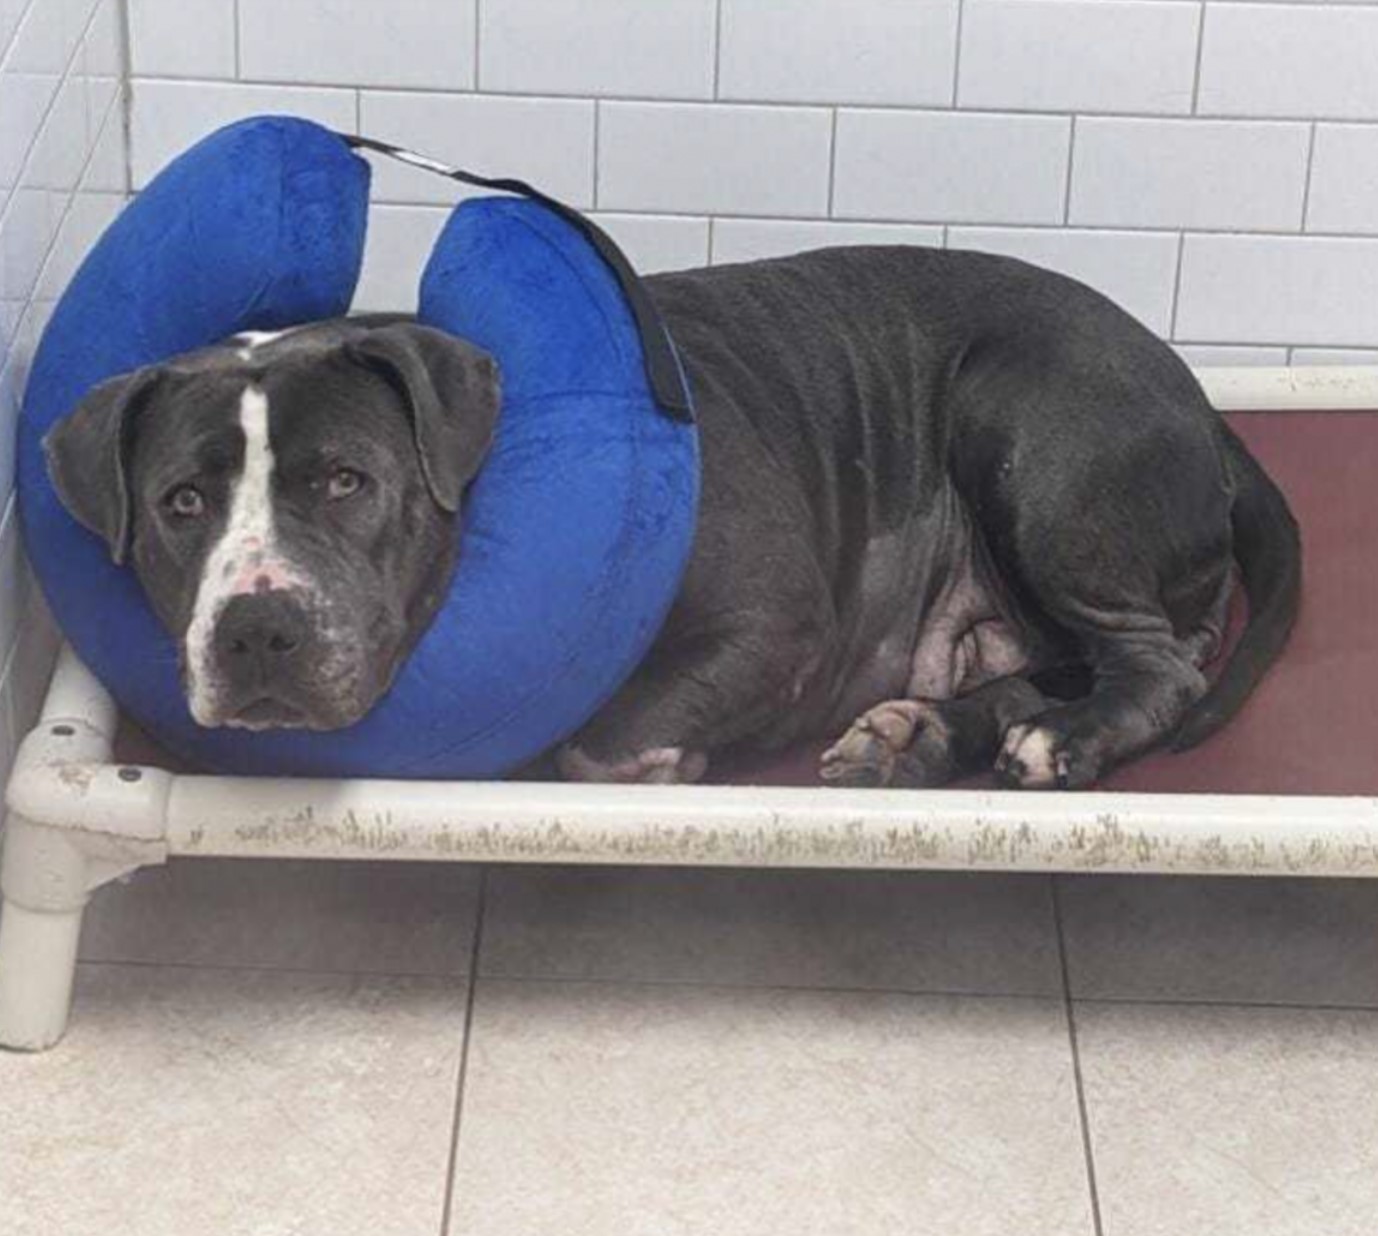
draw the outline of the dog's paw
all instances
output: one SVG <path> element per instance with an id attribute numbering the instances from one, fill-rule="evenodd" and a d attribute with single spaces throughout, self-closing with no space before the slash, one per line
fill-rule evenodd
<path id="1" fill-rule="evenodd" d="M 630 784 L 675 784 L 697 782 L 707 770 L 707 757 L 703 752 L 688 751 L 680 747 L 661 747 L 644 750 L 632 756 L 600 761 L 572 744 L 566 744 L 556 755 L 557 766 L 562 776 L 572 781 Z"/>
<path id="2" fill-rule="evenodd" d="M 945 734 L 939 719 L 931 707 L 919 701 L 905 699 L 884 702 L 861 716 L 835 744 L 822 754 L 818 773 L 826 783 L 850 786 L 885 786 L 894 781 L 898 756 L 912 745 L 921 730 Z"/>
<path id="3" fill-rule="evenodd" d="M 1010 726 L 994 765 L 995 776 L 1004 784 L 1029 789 L 1080 789 L 1094 780 L 1098 771 L 1088 753 L 1081 750 L 1076 740 L 1058 732 L 1055 728 L 1030 722 Z"/>

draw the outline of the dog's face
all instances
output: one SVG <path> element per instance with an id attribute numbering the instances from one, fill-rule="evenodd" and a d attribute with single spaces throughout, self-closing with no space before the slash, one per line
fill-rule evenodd
<path id="1" fill-rule="evenodd" d="M 328 322 L 276 335 L 247 336 L 109 381 L 94 390 L 44 441 L 56 492 L 76 519 L 105 538 L 117 563 L 129 559 L 159 617 L 179 642 L 184 686 L 192 714 L 202 726 L 339 728 L 359 720 L 383 694 L 443 599 L 455 561 L 460 500 L 491 442 L 499 401 L 496 367 L 489 356 L 450 336 L 410 323 L 371 324 L 366 320 Z"/>

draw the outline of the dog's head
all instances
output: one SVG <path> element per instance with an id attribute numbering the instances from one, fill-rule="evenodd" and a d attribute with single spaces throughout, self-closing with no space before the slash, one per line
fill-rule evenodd
<path id="1" fill-rule="evenodd" d="M 406 321 L 330 321 L 273 335 L 248 335 L 104 382 L 47 435 L 44 445 L 55 490 L 75 518 L 105 539 L 116 562 L 130 561 L 158 615 L 180 644 L 184 684 L 193 717 L 204 726 L 339 728 L 359 720 L 381 696 L 442 602 L 454 564 L 461 497 L 489 447 L 500 403 L 496 367 L 488 355 L 452 336 Z"/>

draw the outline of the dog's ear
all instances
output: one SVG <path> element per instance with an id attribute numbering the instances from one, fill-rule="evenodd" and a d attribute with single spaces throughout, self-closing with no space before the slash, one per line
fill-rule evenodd
<path id="1" fill-rule="evenodd" d="M 431 495 L 440 507 L 451 514 L 459 510 L 464 489 L 476 474 L 491 444 L 500 404 L 500 387 L 497 364 L 489 354 L 459 338 L 415 323 L 398 323 L 373 330 L 344 346 L 351 359 L 381 374 L 401 392 L 408 406 L 421 469 Z"/>
<path id="2" fill-rule="evenodd" d="M 74 410 L 48 430 L 42 443 L 49 476 L 63 505 L 79 523 L 105 539 L 115 563 L 124 563 L 129 547 L 133 511 L 128 474 L 135 416 L 163 377 L 163 371 L 155 366 L 111 378 L 92 389 Z"/>

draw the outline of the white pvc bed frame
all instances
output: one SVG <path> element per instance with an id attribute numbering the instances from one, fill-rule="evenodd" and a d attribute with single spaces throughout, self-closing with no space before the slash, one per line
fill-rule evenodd
<path id="1" fill-rule="evenodd" d="M 67 1023 L 83 909 L 92 890 L 142 866 L 161 864 L 170 856 L 725 866 L 1335 876 L 1378 876 L 1378 797 L 882 790 L 715 786 L 682 787 L 267 778 L 187 775 L 111 762 L 118 715 L 112 699 L 69 649 L 62 650 L 38 723 L 19 748 L 7 793 L 8 816 L 0 865 L 0 1047 L 38 1051 L 57 1043 Z M 1378 409 L 1378 368 L 1338 368 L 1198 370 L 1198 377 L 1221 410 Z"/>

